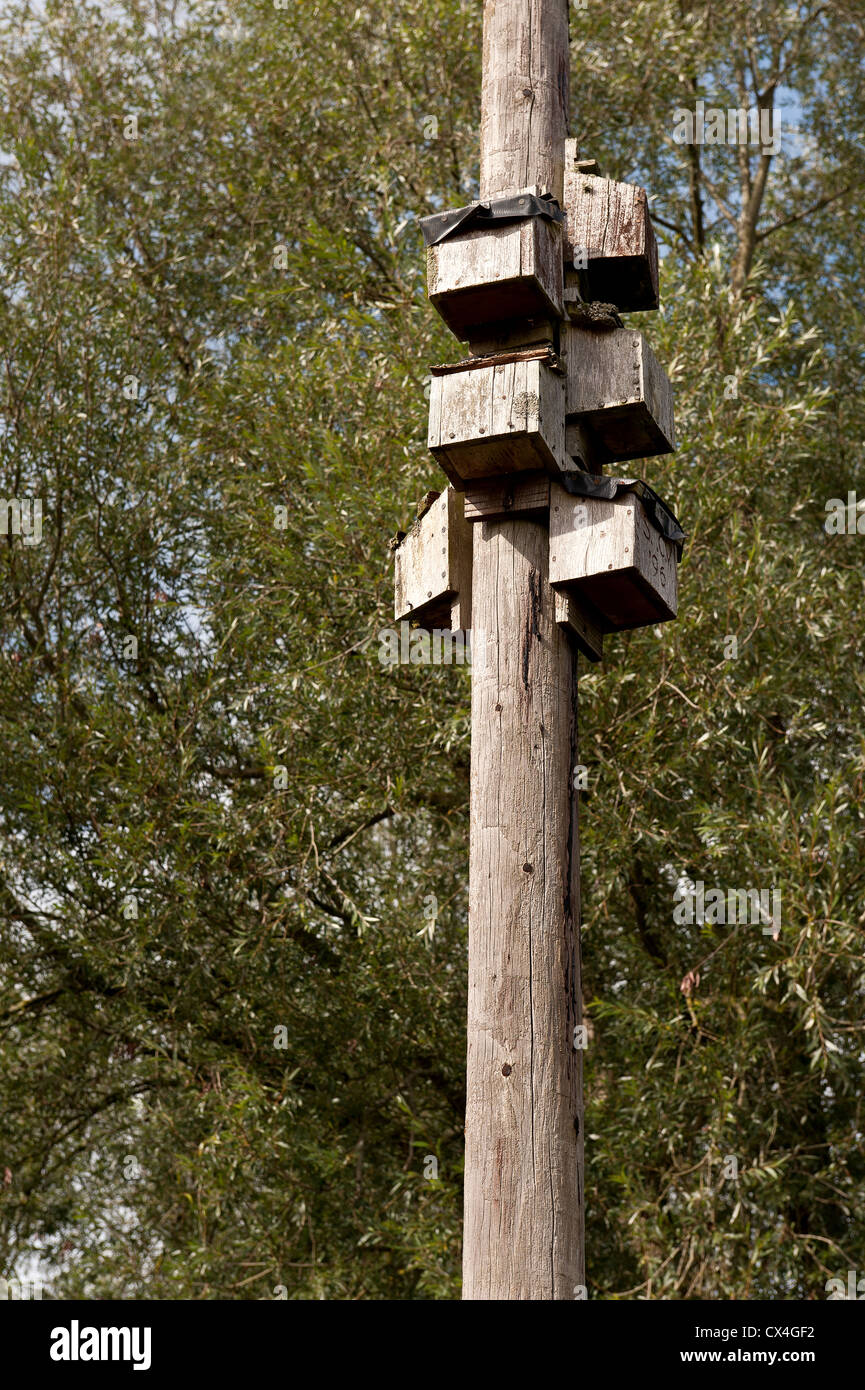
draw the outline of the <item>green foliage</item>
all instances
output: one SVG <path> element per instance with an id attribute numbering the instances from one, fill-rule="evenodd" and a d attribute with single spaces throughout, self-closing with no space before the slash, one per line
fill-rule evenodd
<path id="1" fill-rule="evenodd" d="M 455 350 L 427 303 L 417 217 L 475 193 L 481 7 L 458 0 L 196 6 L 188 13 L 137 0 L 102 8 L 56 2 L 3 20 L 0 206 L 3 497 L 44 497 L 43 541 L 3 540 L 0 633 L 0 1271 L 10 1274 L 38 1257 L 62 1297 L 452 1299 L 459 1291 L 466 939 L 468 674 L 458 669 L 380 666 L 377 635 L 392 614 L 387 540 L 438 474 L 425 450 L 427 366 Z M 854 16 L 814 20 L 787 75 L 808 138 L 768 185 L 765 226 L 783 222 L 849 181 L 849 195 L 763 239 L 744 295 L 728 293 L 738 234 L 703 184 L 703 236 L 696 235 L 686 153 L 668 139 L 683 87 L 729 103 L 746 10 L 651 1 L 579 10 L 574 20 L 575 123 L 610 174 L 645 178 L 670 241 L 663 263 L 663 312 L 643 325 L 676 384 L 679 453 L 644 468 L 688 530 L 678 623 L 609 641 L 604 666 L 582 675 L 584 957 L 589 1018 L 587 1184 L 591 1297 L 822 1297 L 826 1277 L 862 1267 L 863 781 L 860 536 L 826 536 L 824 501 L 855 488 L 862 431 L 861 150 L 841 138 L 827 91 L 841 90 L 853 125 L 864 118 Z M 673 891 L 682 878 L 782 892 L 782 932 L 673 922 Z M 790 6 L 747 6 L 756 47 L 793 20 Z M 736 213 L 736 151 L 716 150 L 707 177 Z M 738 1159 L 738 1181 L 722 1179 L 726 1155 Z"/>

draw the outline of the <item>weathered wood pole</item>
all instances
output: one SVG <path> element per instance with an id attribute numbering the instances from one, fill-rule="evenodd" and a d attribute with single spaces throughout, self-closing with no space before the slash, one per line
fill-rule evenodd
<path id="1" fill-rule="evenodd" d="M 575 1045 L 575 1029 L 581 1022 L 579 951 L 579 848 L 575 778 L 577 758 L 577 657 L 568 634 L 556 624 L 554 596 L 548 581 L 549 535 L 544 523 L 518 518 L 474 523 L 468 1043 L 463 1297 L 467 1299 L 574 1299 L 584 1281 L 582 1169 L 582 1053 Z M 509 194 L 540 184 L 560 199 L 568 109 L 568 0 L 485 0 L 481 140 L 481 198 Z"/>
<path id="2" fill-rule="evenodd" d="M 502 197 L 538 183 L 562 201 L 565 151 L 569 116 L 569 29 L 567 0 L 484 0 L 480 149 L 481 153 L 480 198 Z"/>

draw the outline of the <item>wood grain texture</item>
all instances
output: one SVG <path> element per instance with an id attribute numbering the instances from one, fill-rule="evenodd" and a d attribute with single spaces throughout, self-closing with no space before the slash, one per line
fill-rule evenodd
<path id="1" fill-rule="evenodd" d="M 454 630 L 452 624 L 455 618 L 459 629 L 470 625 L 472 558 L 471 525 L 465 520 L 463 497 L 452 488 L 447 488 L 413 527 L 395 552 L 394 612 L 395 620 L 414 619 L 422 626 Z"/>
<path id="2" fill-rule="evenodd" d="M 540 522 L 525 519 L 474 524 L 474 634 L 483 638 L 473 655 L 466 1152 L 463 1298 L 470 1299 L 573 1299 L 584 1280 L 582 1209 L 583 1168 L 582 1053 L 574 1047 L 576 1025 L 581 1022 L 579 947 L 579 841 L 573 771 L 577 763 L 577 652 L 555 618 L 555 597 L 548 583 L 548 532 Z"/>
<path id="3" fill-rule="evenodd" d="M 579 249 L 586 251 L 585 284 L 590 298 L 616 304 L 623 311 L 658 309 L 658 253 L 645 191 L 636 185 L 618 182 L 582 172 L 575 168 L 577 141 L 567 141 L 566 146 L 564 197 L 566 216 L 565 260 L 572 265 Z"/>
<path id="4" fill-rule="evenodd" d="M 562 224 L 535 217 L 524 221 L 471 231 L 427 248 L 428 297 L 452 332 L 463 341 L 526 320 L 551 320 L 562 315 L 563 264 L 562 253 Z"/>
<path id="5" fill-rule="evenodd" d="M 589 430 L 598 455 L 602 461 L 621 461 L 670 453 L 675 449 L 672 386 L 643 335 L 629 328 L 598 332 L 572 324 L 562 324 L 562 354 L 567 372 L 567 416 Z"/>
<path id="6" fill-rule="evenodd" d="M 598 616 L 597 621 L 603 631 L 625 630 L 665 622 L 676 616 L 678 601 L 678 575 L 676 549 L 651 523 L 640 500 L 633 494 L 624 494 L 614 500 L 574 497 L 553 483 L 551 490 L 550 527 L 550 581 L 564 588 L 580 603 L 588 603 Z"/>
<path id="7" fill-rule="evenodd" d="M 536 358 L 525 360 L 497 360 L 432 377 L 428 445 L 456 488 L 464 488 L 469 481 L 529 470 L 545 469 L 554 474 L 564 462 L 564 376 Z"/>
<path id="8" fill-rule="evenodd" d="M 564 171 L 564 145 L 568 130 L 569 86 L 568 0 L 484 0 L 480 194 L 483 199 L 517 192 L 536 184 L 562 202 Z"/>

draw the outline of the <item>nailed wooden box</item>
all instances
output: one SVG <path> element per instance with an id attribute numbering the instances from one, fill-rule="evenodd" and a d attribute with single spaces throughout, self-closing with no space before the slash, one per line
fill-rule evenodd
<path id="1" fill-rule="evenodd" d="M 653 310 L 658 308 L 658 250 L 649 215 L 645 190 L 637 186 L 583 173 L 573 168 L 574 160 L 572 156 L 566 160 L 564 201 L 567 218 L 565 256 L 567 262 L 583 268 L 589 298 L 616 304 L 621 311 Z M 573 149 L 575 142 L 569 141 L 566 146 Z"/>
<path id="2" fill-rule="evenodd" d="M 599 332 L 569 324 L 562 327 L 562 339 L 567 376 L 567 414 L 573 422 L 589 429 L 602 462 L 621 461 L 670 453 L 675 449 L 672 388 L 666 375 L 644 337 L 633 330 L 619 329 Z"/>
<path id="3" fill-rule="evenodd" d="M 542 468 L 556 475 L 564 460 L 565 378 L 555 355 L 545 349 L 499 355 L 489 359 L 473 359 L 452 367 L 432 367 L 428 446 L 455 487 L 462 490 L 471 480 Z"/>
<path id="4" fill-rule="evenodd" d="M 507 322 L 556 318 L 562 316 L 563 273 L 562 224 L 538 216 L 492 228 L 486 227 L 455 235 L 427 249 L 428 297 L 452 332 L 463 341 L 473 338 Z"/>
<path id="5" fill-rule="evenodd" d="M 675 545 L 652 524 L 640 499 L 634 493 L 624 493 L 611 500 L 569 495 L 555 483 L 552 488 L 550 516 L 550 582 L 584 603 L 588 601 L 603 631 L 626 630 L 664 622 L 676 617 L 678 601 L 678 559 Z"/>
<path id="6" fill-rule="evenodd" d="M 464 497 L 452 488 L 447 488 L 420 519 L 416 521 L 395 552 L 395 620 L 413 619 L 423 628 L 449 630 L 469 629 L 471 622 L 472 524 L 464 518 Z"/>

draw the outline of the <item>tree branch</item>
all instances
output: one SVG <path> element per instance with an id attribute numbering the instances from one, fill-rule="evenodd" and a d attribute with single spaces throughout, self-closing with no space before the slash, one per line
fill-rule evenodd
<path id="1" fill-rule="evenodd" d="M 780 220 L 769 227 L 757 233 L 755 239 L 762 240 L 779 230 L 794 223 L 801 221 L 828 206 L 851 190 L 853 186 L 849 184 L 835 193 L 823 198 L 805 210 Z"/>

